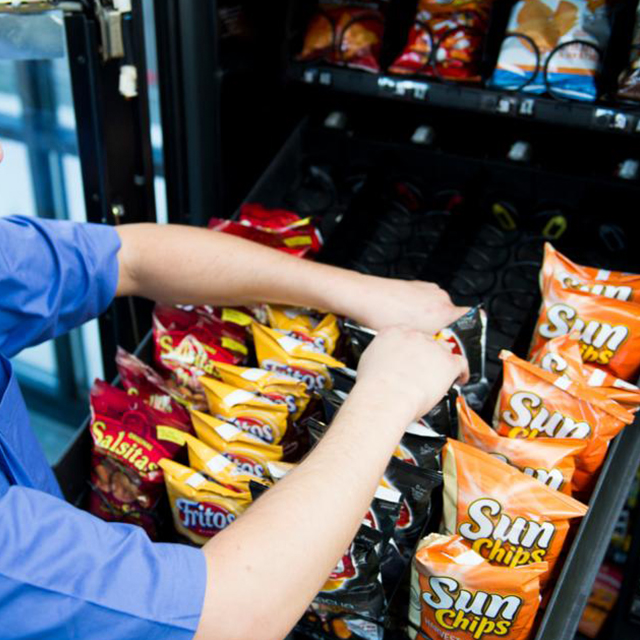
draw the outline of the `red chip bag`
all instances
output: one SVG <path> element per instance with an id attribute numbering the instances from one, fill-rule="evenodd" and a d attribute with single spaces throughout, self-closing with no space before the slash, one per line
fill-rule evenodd
<path id="1" fill-rule="evenodd" d="M 96 381 L 91 392 L 91 412 L 90 433 L 93 440 L 91 483 L 92 491 L 90 495 L 89 511 L 106 520 L 134 523 L 143 527 L 152 538 L 156 538 L 157 532 L 155 508 L 163 491 L 163 478 L 159 463 L 162 458 L 172 458 L 181 446 L 174 436 L 175 429 L 184 430 L 184 424 L 171 415 L 148 406 L 138 397 L 126 393 L 101 381 Z"/>
<path id="2" fill-rule="evenodd" d="M 393 73 L 434 75 L 451 80 L 479 81 L 482 50 L 488 26 L 492 0 L 451 0 L 447 1 L 419 0 L 415 22 L 410 30 L 407 43 L 402 53 L 390 68 Z"/>
<path id="3" fill-rule="evenodd" d="M 380 69 L 379 57 L 383 39 L 385 22 L 384 13 L 389 0 L 375 0 L 356 2 L 345 0 L 320 0 L 318 11 L 312 18 L 307 28 L 302 51 L 297 58 L 302 61 L 311 61 L 316 60 L 377 73 Z"/>
<path id="4" fill-rule="evenodd" d="M 543 267 L 541 273 L 541 281 L 542 292 L 546 291 L 548 281 L 554 279 L 558 281 L 562 287 L 624 301 L 640 302 L 640 275 L 611 271 L 584 266 L 575 263 L 559 252 L 549 243 L 545 243 Z"/>
<path id="5" fill-rule="evenodd" d="M 563 288 L 558 280 L 551 278 L 546 282 L 541 311 L 534 333 L 529 356 L 532 360 L 536 359 L 547 341 L 576 331 L 579 335 L 582 358 L 584 362 L 605 370 L 615 376 L 625 380 L 636 380 L 640 371 L 640 304 L 595 295 L 578 290 Z"/>
<path id="6" fill-rule="evenodd" d="M 582 385 L 563 375 L 552 373 L 518 358 L 510 352 L 503 351 L 500 356 L 504 364 L 503 385 L 497 405 L 494 420 L 498 433 L 504 437 L 530 439 L 543 437 L 579 439 L 587 443 L 587 447 L 577 456 L 577 469 L 571 485 L 575 493 L 589 490 L 606 455 L 609 443 L 625 426 L 633 421 L 633 415 L 618 404 L 595 390 Z"/>

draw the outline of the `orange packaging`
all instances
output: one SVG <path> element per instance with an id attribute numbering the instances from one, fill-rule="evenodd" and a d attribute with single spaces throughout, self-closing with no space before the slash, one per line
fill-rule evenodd
<path id="1" fill-rule="evenodd" d="M 270 476 L 268 468 L 270 462 L 280 461 L 283 456 L 283 450 L 281 446 L 268 444 L 259 438 L 229 423 L 198 411 L 193 411 L 191 418 L 198 437 L 201 441 L 226 458 L 234 462 L 242 473 L 261 478 Z"/>
<path id="2" fill-rule="evenodd" d="M 578 265 L 559 252 L 549 243 L 545 243 L 543 267 L 541 273 L 541 290 L 546 292 L 548 280 L 555 279 L 563 288 L 577 290 L 591 294 L 624 301 L 640 302 L 640 275 L 611 271 Z"/>
<path id="3" fill-rule="evenodd" d="M 569 496 L 554 490 L 516 469 L 497 460 L 492 456 L 469 445 L 450 439 L 443 451 L 444 499 L 443 516 L 443 533 L 448 535 L 459 534 L 473 549 L 491 563 L 512 568 L 539 562 L 548 562 L 548 574 L 543 575 L 543 582 L 549 577 L 562 550 L 569 528 L 569 519 L 583 517 L 587 511 L 587 507 Z"/>
<path id="4" fill-rule="evenodd" d="M 216 363 L 215 369 L 222 382 L 229 385 L 264 395 L 277 402 L 285 403 L 291 416 L 295 420 L 303 413 L 309 401 L 309 396 L 303 383 L 290 376 L 265 369 L 243 367 L 225 363 Z"/>
<path id="5" fill-rule="evenodd" d="M 260 438 L 269 444 L 279 444 L 287 431 L 288 421 L 288 410 L 286 405 L 274 401 L 269 398 L 247 390 L 234 387 L 212 378 L 202 376 L 199 380 L 204 390 L 210 413 L 226 421 L 231 422 L 240 428 Z"/>
<path id="6" fill-rule="evenodd" d="M 558 280 L 551 278 L 547 281 L 543 294 L 543 302 L 531 345 L 529 358 L 535 361 L 547 341 L 570 333 L 574 331 L 578 333 L 582 358 L 584 362 L 604 369 L 614 376 L 628 381 L 637 379 L 640 368 L 640 304 L 603 297 L 580 291 L 563 288 Z"/>
<path id="7" fill-rule="evenodd" d="M 459 439 L 464 442 L 477 448 L 518 469 L 527 475 L 538 480 L 553 489 L 571 495 L 571 483 L 576 467 L 576 456 L 586 448 L 586 443 L 575 439 L 538 438 L 534 440 L 528 440 L 504 437 L 499 435 L 470 408 L 463 397 L 459 396 L 457 402 L 459 425 Z"/>
<path id="8" fill-rule="evenodd" d="M 315 346 L 331 356 L 334 352 L 340 335 L 337 317 L 332 314 L 323 314 L 306 309 L 271 305 L 267 305 L 266 308 L 268 320 L 270 327 L 290 336 L 304 341 L 311 340 Z"/>
<path id="9" fill-rule="evenodd" d="M 625 425 L 633 422 L 633 414 L 595 389 L 584 386 L 563 375 L 552 373 L 518 358 L 507 350 L 499 354 L 504 363 L 503 383 L 493 422 L 499 434 L 506 437 L 531 439 L 543 437 L 580 439 L 588 444 L 576 460 L 577 467 L 572 484 L 572 492 L 579 492 L 588 490 L 607 453 L 609 441 L 619 433 Z"/>
<path id="10" fill-rule="evenodd" d="M 631 411 L 636 411 L 640 406 L 640 388 L 610 374 L 604 370 L 582 362 L 578 339 L 574 333 L 549 340 L 538 354 L 534 363 L 549 371 L 566 375 L 573 380 L 583 383 L 587 386 L 596 388 L 608 398 L 619 403 Z"/>
<path id="11" fill-rule="evenodd" d="M 286 336 L 275 330 L 256 322 L 252 326 L 257 357 L 259 364 L 262 368 L 291 376 L 305 384 L 309 392 L 319 391 L 331 387 L 331 378 L 328 371 L 328 367 L 337 368 L 343 368 L 344 364 L 315 346 L 312 342 L 299 340 L 290 336 Z"/>
<path id="12" fill-rule="evenodd" d="M 467 546 L 462 537 L 455 535 L 445 536 L 434 533 L 421 540 L 412 562 L 409 619 L 413 627 L 409 633 L 411 638 L 434 638 L 445 640 L 478 640 L 500 638 L 507 640 L 526 640 L 529 636 L 540 602 L 540 578 L 548 569 L 546 561 L 513 568 L 492 565 Z M 423 632 L 418 637 L 417 628 Z"/>
<path id="13" fill-rule="evenodd" d="M 241 493 L 209 480 L 197 471 L 168 459 L 162 459 L 159 464 L 163 471 L 175 527 L 178 532 L 197 545 L 203 545 L 212 537 L 231 524 L 251 503 L 251 495 L 247 490 Z"/>

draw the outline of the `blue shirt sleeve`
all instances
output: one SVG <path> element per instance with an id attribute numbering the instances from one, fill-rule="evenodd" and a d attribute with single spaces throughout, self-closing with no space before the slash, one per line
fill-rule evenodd
<path id="1" fill-rule="evenodd" d="M 120 640 L 138 638 L 149 640 L 185 640 L 194 636 L 203 604 L 206 580 L 206 565 L 202 550 L 178 544 L 152 543 L 141 528 L 132 525 L 107 523 L 48 494 L 24 487 L 12 486 L 0 499 L 0 634 L 4 640 L 43 638 L 76 638 L 84 640 Z"/>
<path id="2" fill-rule="evenodd" d="M 0 219 L 0 352 L 11 357 L 27 346 L 31 346 L 62 334 L 103 312 L 114 297 L 118 280 L 117 254 L 120 248 L 119 236 L 113 227 L 15 216 Z"/>

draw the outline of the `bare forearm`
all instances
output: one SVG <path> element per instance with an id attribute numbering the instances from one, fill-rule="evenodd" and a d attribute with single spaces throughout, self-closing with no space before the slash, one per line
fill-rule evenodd
<path id="1" fill-rule="evenodd" d="M 209 569 L 209 579 L 203 616 L 197 639 L 208 638 L 207 630 L 216 630 L 215 637 L 220 639 L 249 637 L 274 638 L 284 637 L 319 590 L 355 534 L 404 427 L 412 420 L 411 411 L 378 403 L 373 389 L 356 387 L 327 434 L 302 465 L 267 493 L 239 520 L 204 547 Z M 238 624 L 238 616 L 250 609 L 251 615 L 243 619 L 250 628 Z"/>

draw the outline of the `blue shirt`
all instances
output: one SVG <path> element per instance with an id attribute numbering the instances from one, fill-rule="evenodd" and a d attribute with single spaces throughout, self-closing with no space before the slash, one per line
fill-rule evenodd
<path id="1" fill-rule="evenodd" d="M 0 636 L 3 640 L 22 639 L 132 640 L 137 638 L 182 640 L 193 637 L 199 620 L 205 591 L 206 567 L 202 551 L 184 545 L 152 543 L 142 529 L 132 525 L 107 523 L 63 501 L 57 482 L 30 427 L 28 416 L 9 358 L 23 349 L 64 333 L 103 312 L 114 297 L 117 284 L 119 238 L 113 227 L 17 217 L 0 218 Z"/>

